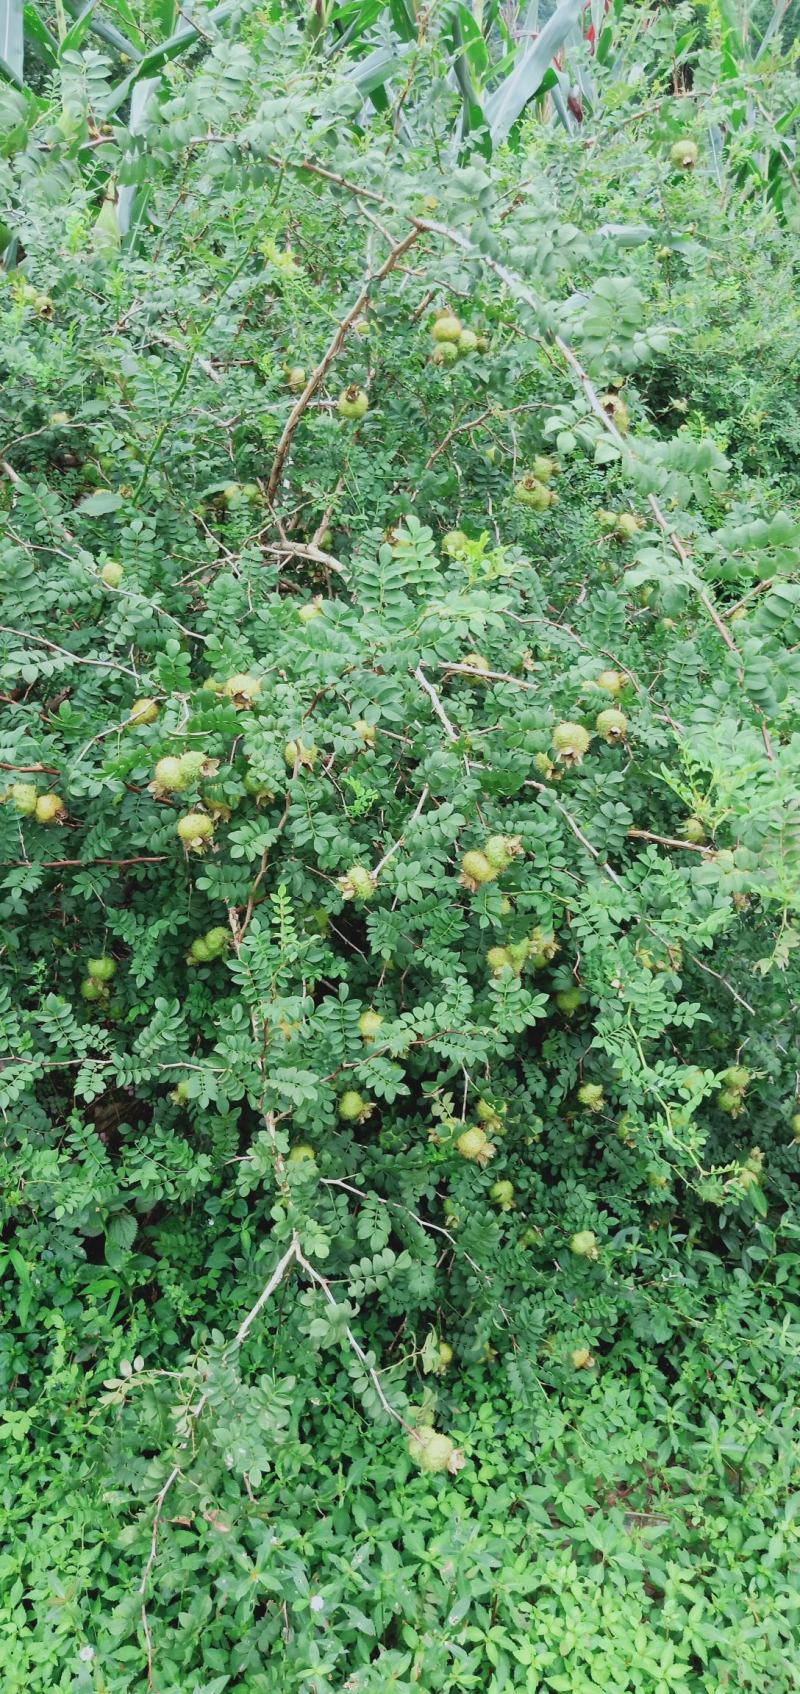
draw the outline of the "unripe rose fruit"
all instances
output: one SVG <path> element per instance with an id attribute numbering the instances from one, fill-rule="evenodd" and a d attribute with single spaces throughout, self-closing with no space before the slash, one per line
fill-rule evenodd
<path id="1" fill-rule="evenodd" d="M 587 1083 L 578 1088 L 578 1100 L 583 1107 L 592 1112 L 600 1112 L 605 1104 L 602 1085 Z"/>
<path id="2" fill-rule="evenodd" d="M 800 1112 L 793 1115 L 791 1122 L 791 1126 L 794 1138 L 800 1141 Z"/>
<path id="3" fill-rule="evenodd" d="M 409 1437 L 407 1445 L 409 1454 L 423 1472 L 428 1474 L 443 1473 L 450 1468 L 456 1452 L 455 1446 L 450 1438 L 429 1428 L 423 1428 L 413 1432 Z"/>
<path id="4" fill-rule="evenodd" d="M 197 782 L 206 764 L 206 755 L 199 750 L 189 750 L 180 756 L 179 765 L 183 780 L 181 786 L 187 786 Z"/>
<path id="5" fill-rule="evenodd" d="M 458 359 L 458 346 L 451 342 L 445 342 L 436 346 L 432 355 L 432 362 L 438 366 L 448 366 L 456 363 Z"/>
<path id="6" fill-rule="evenodd" d="M 441 542 L 442 551 L 451 556 L 455 556 L 467 546 L 469 538 L 461 529 L 446 533 Z"/>
<path id="7" fill-rule="evenodd" d="M 486 957 L 487 962 L 493 972 L 498 975 L 504 968 L 513 968 L 513 961 L 507 948 L 500 946 L 494 946 L 487 951 Z"/>
<path id="8" fill-rule="evenodd" d="M 304 368 L 299 366 L 292 366 L 287 369 L 286 374 L 287 385 L 292 392 L 298 392 L 302 390 L 305 385 L 306 379 L 306 372 Z"/>
<path id="9" fill-rule="evenodd" d="M 596 685 L 615 696 L 619 694 L 624 686 L 625 678 L 619 671 L 609 669 L 603 671 L 596 680 Z"/>
<path id="10" fill-rule="evenodd" d="M 146 696 L 133 702 L 128 721 L 128 727 L 152 724 L 158 718 L 158 706 L 155 700 Z"/>
<path id="11" fill-rule="evenodd" d="M 366 901 L 373 899 L 376 889 L 376 883 L 368 869 L 360 865 L 353 865 L 345 875 L 337 879 L 337 887 L 343 899 L 352 899 Z"/>
<path id="12" fill-rule="evenodd" d="M 262 683 L 260 679 L 248 673 L 237 673 L 224 683 L 222 692 L 233 704 L 238 710 L 249 706 L 260 697 L 262 690 Z"/>
<path id="13" fill-rule="evenodd" d="M 540 480 L 531 473 L 527 473 L 514 488 L 514 496 L 517 502 L 532 510 L 541 513 L 546 511 L 557 502 L 557 496 Z"/>
<path id="14" fill-rule="evenodd" d="M 124 573 L 122 565 L 115 561 L 108 561 L 102 568 L 100 574 L 102 580 L 105 585 L 116 589 L 122 582 Z"/>
<path id="15" fill-rule="evenodd" d="M 733 1066 L 726 1070 L 722 1079 L 726 1087 L 740 1091 L 746 1088 L 751 1079 L 750 1072 L 742 1066 Z"/>
<path id="16" fill-rule="evenodd" d="M 354 730 L 367 747 L 374 747 L 376 739 L 376 727 L 363 718 L 359 718 L 353 725 Z"/>
<path id="17" fill-rule="evenodd" d="M 687 842 L 697 845 L 705 843 L 706 839 L 706 832 L 702 820 L 692 815 L 685 820 L 680 827 L 680 833 Z"/>
<path id="18" fill-rule="evenodd" d="M 10 799 L 17 813 L 24 816 L 33 816 L 36 811 L 39 796 L 35 784 L 15 783 L 9 788 L 6 798 Z"/>
<path id="19" fill-rule="evenodd" d="M 349 385 L 341 394 L 337 403 L 337 409 L 340 416 L 350 420 L 360 420 L 367 413 L 369 402 L 367 393 L 356 385 Z"/>
<path id="20" fill-rule="evenodd" d="M 322 606 L 318 598 L 311 601 L 298 607 L 296 615 L 299 621 L 304 624 L 308 624 L 322 615 Z"/>
<path id="21" fill-rule="evenodd" d="M 360 1119 L 366 1108 L 366 1103 L 360 1093 L 351 1090 L 344 1093 L 340 1098 L 338 1104 L 338 1112 L 343 1121 L 354 1122 Z"/>
<path id="22" fill-rule="evenodd" d="M 588 1369 L 592 1367 L 595 1362 L 588 1347 L 580 1347 L 573 1350 L 571 1354 L 571 1361 L 575 1369 Z"/>
<path id="23" fill-rule="evenodd" d="M 615 708 L 609 708 L 597 714 L 596 727 L 597 731 L 609 745 L 613 745 L 623 739 L 628 729 L 628 720 L 624 713 Z"/>
<path id="24" fill-rule="evenodd" d="M 301 739 L 287 741 L 284 750 L 284 758 L 287 765 L 292 768 L 296 765 L 300 768 L 312 768 L 317 759 L 317 749 L 313 743 L 304 744 Z"/>
<path id="25" fill-rule="evenodd" d="M 572 1237 L 570 1243 L 570 1250 L 579 1257 L 585 1257 L 596 1258 L 598 1253 L 596 1236 L 593 1232 L 586 1230 L 575 1233 Z"/>
<path id="26" fill-rule="evenodd" d="M 484 1130 L 477 1125 L 464 1131 L 458 1138 L 455 1143 L 457 1151 L 466 1159 L 472 1161 L 478 1160 L 485 1154 L 490 1143 Z"/>
<path id="27" fill-rule="evenodd" d="M 487 840 L 484 846 L 483 852 L 490 865 L 498 872 L 504 870 L 521 851 L 521 843 L 518 837 L 495 835 Z"/>
<path id="28" fill-rule="evenodd" d="M 458 337 L 457 346 L 459 353 L 463 355 L 471 353 L 477 350 L 479 338 L 475 332 L 468 328 L 464 328 Z"/>
<path id="29" fill-rule="evenodd" d="M 289 1151 L 288 1160 L 289 1163 L 299 1163 L 315 1159 L 316 1156 L 313 1148 L 306 1144 L 298 1144 Z"/>
<path id="30" fill-rule="evenodd" d="M 489 1192 L 491 1198 L 501 1211 L 507 1211 L 513 1208 L 514 1202 L 514 1191 L 513 1184 L 508 1180 L 499 1180 L 492 1185 Z"/>
<path id="31" fill-rule="evenodd" d="M 614 392 L 610 391 L 600 396 L 600 403 L 603 409 L 612 420 L 618 432 L 623 435 L 628 432 L 630 420 L 628 408 L 622 397 Z"/>
<path id="32" fill-rule="evenodd" d="M 560 761 L 569 764 L 580 764 L 589 748 L 591 740 L 590 732 L 583 726 L 566 720 L 555 727 L 552 736 L 552 744 Z"/>
<path id="33" fill-rule="evenodd" d="M 88 1002 L 95 1002 L 99 1001 L 104 997 L 105 989 L 102 983 L 95 981 L 90 978 L 86 978 L 81 984 L 81 996 Z"/>
<path id="34" fill-rule="evenodd" d="M 179 791 L 186 786 L 186 773 L 180 758 L 173 756 L 166 756 L 157 762 L 154 775 L 156 785 L 161 789 L 169 791 Z"/>
<path id="35" fill-rule="evenodd" d="M 462 333 L 462 326 L 458 317 L 451 313 L 445 312 L 436 319 L 431 332 L 434 340 L 438 343 L 457 343 Z"/>
<path id="36" fill-rule="evenodd" d="M 61 821 L 66 813 L 66 807 L 62 798 L 56 794 L 48 793 L 38 797 L 35 808 L 35 819 L 41 824 L 48 824 Z"/>
<path id="37" fill-rule="evenodd" d="M 670 162 L 676 169 L 689 170 L 696 166 L 699 154 L 698 146 L 694 141 L 685 138 L 675 142 L 670 151 Z"/>
<path id="38" fill-rule="evenodd" d="M 116 962 L 112 957 L 103 955 L 96 958 L 87 959 L 87 973 L 90 978 L 99 982 L 110 982 L 116 974 Z"/>
<path id="39" fill-rule="evenodd" d="M 360 1016 L 358 1022 L 359 1033 L 364 1041 L 372 1041 L 376 1039 L 385 1019 L 378 1013 L 371 1009 L 366 1009 Z"/>
<path id="40" fill-rule="evenodd" d="M 440 1370 L 445 1371 L 452 1362 L 454 1356 L 452 1347 L 446 1341 L 442 1340 L 438 1344 L 439 1362 L 439 1366 Z"/>
<path id="41" fill-rule="evenodd" d="M 482 851 L 471 850 L 465 853 L 462 858 L 462 880 L 465 886 L 474 890 L 479 886 L 495 880 L 498 873 Z"/>
<path id="42" fill-rule="evenodd" d="M 176 826 L 176 833 L 189 851 L 202 852 L 213 836 L 214 830 L 213 820 L 207 815 L 199 812 L 191 812 L 179 817 Z"/>
<path id="43" fill-rule="evenodd" d="M 569 1016 L 580 1007 L 584 1000 L 584 992 L 576 986 L 557 992 L 555 996 L 555 1001 L 558 1009 Z"/>

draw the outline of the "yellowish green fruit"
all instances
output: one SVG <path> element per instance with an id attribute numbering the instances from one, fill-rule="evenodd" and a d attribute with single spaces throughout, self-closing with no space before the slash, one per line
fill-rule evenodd
<path id="1" fill-rule="evenodd" d="M 365 1112 L 369 1109 L 362 1095 L 356 1091 L 352 1090 L 345 1092 L 340 1098 L 338 1104 L 338 1112 L 341 1119 L 346 1122 L 355 1122 L 361 1120 Z"/>
<path id="2" fill-rule="evenodd" d="M 116 974 L 116 962 L 111 956 L 103 955 L 98 957 L 87 959 L 87 974 L 93 980 L 105 983 L 110 982 Z"/>
<path id="3" fill-rule="evenodd" d="M 468 544 L 469 539 L 463 530 L 454 530 L 446 533 L 442 539 L 442 551 L 451 556 L 456 556 L 465 549 Z"/>
<path id="4" fill-rule="evenodd" d="M 613 421 L 619 434 L 624 435 L 629 431 L 630 417 L 627 405 L 623 398 L 612 390 L 600 396 L 600 403 L 607 416 Z"/>
<path id="5" fill-rule="evenodd" d="M 11 784 L 5 799 L 10 800 L 16 811 L 23 816 L 32 816 L 36 813 L 37 802 L 39 797 L 37 789 L 34 784 L 20 783 Z"/>
<path id="6" fill-rule="evenodd" d="M 462 874 L 461 881 L 469 890 L 474 891 L 480 886 L 495 880 L 498 873 L 481 850 L 469 850 L 462 856 Z"/>
<path id="7" fill-rule="evenodd" d="M 102 580 L 105 585 L 114 588 L 118 588 L 123 579 L 124 573 L 122 565 L 116 561 L 108 561 L 102 568 L 100 574 Z"/>
<path id="8" fill-rule="evenodd" d="M 614 745 L 625 737 L 628 727 L 628 719 L 618 708 L 608 708 L 597 715 L 595 727 L 597 731 L 609 745 Z"/>
<path id="9" fill-rule="evenodd" d="M 690 139 L 684 138 L 675 142 L 670 151 L 670 161 L 674 168 L 686 171 L 693 169 L 697 164 L 699 153 L 697 143 Z"/>
<path id="10" fill-rule="evenodd" d="M 350 900 L 368 901 L 372 899 L 376 890 L 376 881 L 366 867 L 359 865 L 353 865 L 345 875 L 337 879 L 337 887 L 343 899 Z"/>
<path id="11" fill-rule="evenodd" d="M 322 605 L 320 597 L 316 597 L 312 601 L 303 604 L 297 608 L 297 616 L 299 621 L 304 624 L 308 624 L 322 615 Z"/>
<path id="12" fill-rule="evenodd" d="M 98 1002 L 104 998 L 106 990 L 103 984 L 88 977 L 82 982 L 80 991 L 83 999 L 89 1002 Z"/>
<path id="13" fill-rule="evenodd" d="M 479 339 L 476 333 L 472 330 L 468 328 L 463 328 L 456 343 L 459 354 L 463 355 L 473 353 L 478 349 Z"/>
<path id="14" fill-rule="evenodd" d="M 158 704 L 153 698 L 143 697 L 133 702 L 127 723 L 128 727 L 136 727 L 153 723 L 158 718 Z"/>
<path id="15" fill-rule="evenodd" d="M 458 347 L 450 341 L 436 345 L 432 354 L 432 362 L 438 366 L 447 366 L 455 364 L 458 359 Z"/>
<path id="16" fill-rule="evenodd" d="M 679 832 L 687 842 L 697 845 L 704 844 L 707 838 L 704 825 L 698 817 L 691 815 L 680 825 Z"/>
<path id="17" fill-rule="evenodd" d="M 367 747 L 374 747 L 376 740 L 376 726 L 361 718 L 356 720 L 353 726 L 354 730 Z"/>
<path id="18" fill-rule="evenodd" d="M 165 791 L 180 791 L 186 786 L 187 776 L 180 758 L 175 756 L 166 756 L 157 762 L 154 774 L 154 784 L 159 789 Z"/>
<path id="19" fill-rule="evenodd" d="M 587 1347 L 580 1347 L 573 1350 L 571 1354 L 571 1362 L 576 1370 L 585 1369 L 590 1369 L 595 1363 L 590 1351 Z"/>
<path id="20" fill-rule="evenodd" d="M 580 1007 L 584 1000 L 584 992 L 576 986 L 555 993 L 555 1002 L 559 1010 L 570 1016 Z"/>
<path id="21" fill-rule="evenodd" d="M 584 1230 L 575 1233 L 572 1237 L 570 1243 L 570 1250 L 577 1256 L 581 1257 L 596 1258 L 598 1254 L 597 1237 L 592 1231 Z"/>
<path id="22" fill-rule="evenodd" d="M 288 1157 L 288 1162 L 294 1164 L 309 1161 L 314 1161 L 316 1157 L 314 1149 L 309 1144 L 298 1144 L 290 1150 Z"/>
<path id="23" fill-rule="evenodd" d="M 384 1022 L 383 1016 L 375 1011 L 368 1008 L 360 1016 L 358 1022 L 359 1033 L 364 1041 L 371 1042 L 376 1039 Z"/>
<path id="24" fill-rule="evenodd" d="M 455 1143 L 456 1149 L 463 1158 L 473 1162 L 485 1162 L 490 1155 L 489 1150 L 491 1144 L 485 1131 L 476 1125 L 464 1131 L 457 1139 Z"/>
<path id="25" fill-rule="evenodd" d="M 605 1104 L 602 1085 L 587 1083 L 578 1088 L 578 1101 L 587 1110 L 594 1113 L 601 1111 Z"/>
<path id="26" fill-rule="evenodd" d="M 436 1431 L 432 1428 L 423 1427 L 411 1433 L 408 1439 L 407 1446 L 409 1455 L 426 1475 L 443 1473 L 451 1469 L 456 1455 L 455 1445 L 449 1437 Z"/>
<path id="27" fill-rule="evenodd" d="M 494 1183 L 490 1189 L 490 1197 L 501 1211 L 510 1211 L 514 1205 L 514 1186 L 509 1180 L 503 1179 Z"/>
<path id="28" fill-rule="evenodd" d="M 305 744 L 299 739 L 287 741 L 284 750 L 284 758 L 287 765 L 291 768 L 313 768 L 318 755 L 318 750 L 313 743 Z"/>
<path id="29" fill-rule="evenodd" d="M 623 688 L 625 683 L 625 677 L 617 670 L 608 669 L 603 671 L 596 680 L 596 686 L 617 697 Z"/>
<path id="30" fill-rule="evenodd" d="M 236 673 L 224 683 L 222 692 L 232 703 L 236 709 L 242 709 L 250 706 L 261 697 L 263 685 L 262 680 L 248 673 Z"/>
<path id="31" fill-rule="evenodd" d="M 341 394 L 337 403 L 337 408 L 339 415 L 348 420 L 357 421 L 363 418 L 368 409 L 369 402 L 367 393 L 356 385 L 349 385 Z"/>
<path id="32" fill-rule="evenodd" d="M 462 333 L 462 326 L 458 317 L 451 313 L 445 312 L 436 319 L 431 331 L 434 342 L 457 344 Z"/>
<path id="33" fill-rule="evenodd" d="M 306 381 L 306 372 L 304 368 L 299 366 L 292 366 L 287 368 L 286 375 L 287 385 L 292 392 L 299 392 L 304 388 Z"/>
<path id="34" fill-rule="evenodd" d="M 487 951 L 486 958 L 491 969 L 496 975 L 506 968 L 514 969 L 513 961 L 507 948 L 502 946 L 493 946 Z"/>
<path id="35" fill-rule="evenodd" d="M 59 795 L 52 793 L 42 794 L 37 798 L 34 815 L 37 822 L 45 825 L 62 821 L 66 814 L 66 806 L 63 800 Z"/>
<path id="36" fill-rule="evenodd" d="M 557 495 L 551 490 L 539 479 L 531 473 L 527 473 L 516 485 L 514 491 L 514 497 L 518 503 L 534 511 L 541 513 L 546 511 L 557 502 Z"/>
<path id="37" fill-rule="evenodd" d="M 214 835 L 214 824 L 212 818 L 201 812 L 191 812 L 181 816 L 176 823 L 176 832 L 188 852 L 203 853 Z"/>
<path id="38" fill-rule="evenodd" d="M 552 733 L 552 745 L 560 762 L 570 765 L 579 765 L 589 748 L 591 740 L 590 732 L 582 725 L 568 721 L 557 724 Z"/>

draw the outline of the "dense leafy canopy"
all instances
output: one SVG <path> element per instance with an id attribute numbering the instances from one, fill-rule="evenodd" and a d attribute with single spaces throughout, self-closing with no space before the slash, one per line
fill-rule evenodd
<path id="1" fill-rule="evenodd" d="M 46 92 L 1 91 L 7 265 L 0 284 L 3 342 L 0 909 L 3 924 L 0 1401 L 5 1448 L 0 1598 L 5 1688 L 16 1691 L 307 1694 L 520 1689 L 656 1694 L 797 1688 L 796 1488 L 800 623 L 794 118 L 799 93 L 790 38 L 757 13 L 758 53 L 727 7 L 613 8 L 571 49 L 584 111 L 558 123 L 565 64 L 500 135 L 485 128 L 501 105 L 495 22 L 477 106 L 449 66 L 461 8 L 411 36 L 365 108 L 364 54 L 381 52 L 378 11 L 331 62 L 294 22 L 250 12 L 108 125 L 111 66 L 84 40 L 62 54 L 62 116 Z"/>

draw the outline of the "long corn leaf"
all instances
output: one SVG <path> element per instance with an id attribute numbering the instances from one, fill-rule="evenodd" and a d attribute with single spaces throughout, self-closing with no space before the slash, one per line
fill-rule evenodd
<path id="1" fill-rule="evenodd" d="M 485 103 L 485 111 L 493 144 L 498 144 L 504 140 L 527 104 L 537 92 L 554 56 L 561 48 L 569 32 L 577 22 L 583 10 L 584 0 L 563 0 L 531 46 L 524 51 L 517 66 Z"/>
<path id="2" fill-rule="evenodd" d="M 0 71 L 19 86 L 22 86 L 24 70 L 24 13 L 23 0 L 0 0 Z"/>

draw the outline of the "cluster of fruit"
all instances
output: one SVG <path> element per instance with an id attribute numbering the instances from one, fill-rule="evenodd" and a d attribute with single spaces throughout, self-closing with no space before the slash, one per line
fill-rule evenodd
<path id="1" fill-rule="evenodd" d="M 57 794 L 52 792 L 40 793 L 34 784 L 24 783 L 13 783 L 3 797 L 21 816 L 28 817 L 41 824 L 63 823 L 67 815 L 67 810 L 64 800 Z"/>
<path id="2" fill-rule="evenodd" d="M 460 357 L 474 353 L 485 353 L 489 347 L 488 339 L 471 329 L 464 327 L 456 314 L 449 308 L 443 308 L 437 314 L 431 330 L 432 337 L 435 344 L 432 356 L 433 363 L 440 366 L 455 364 Z"/>

